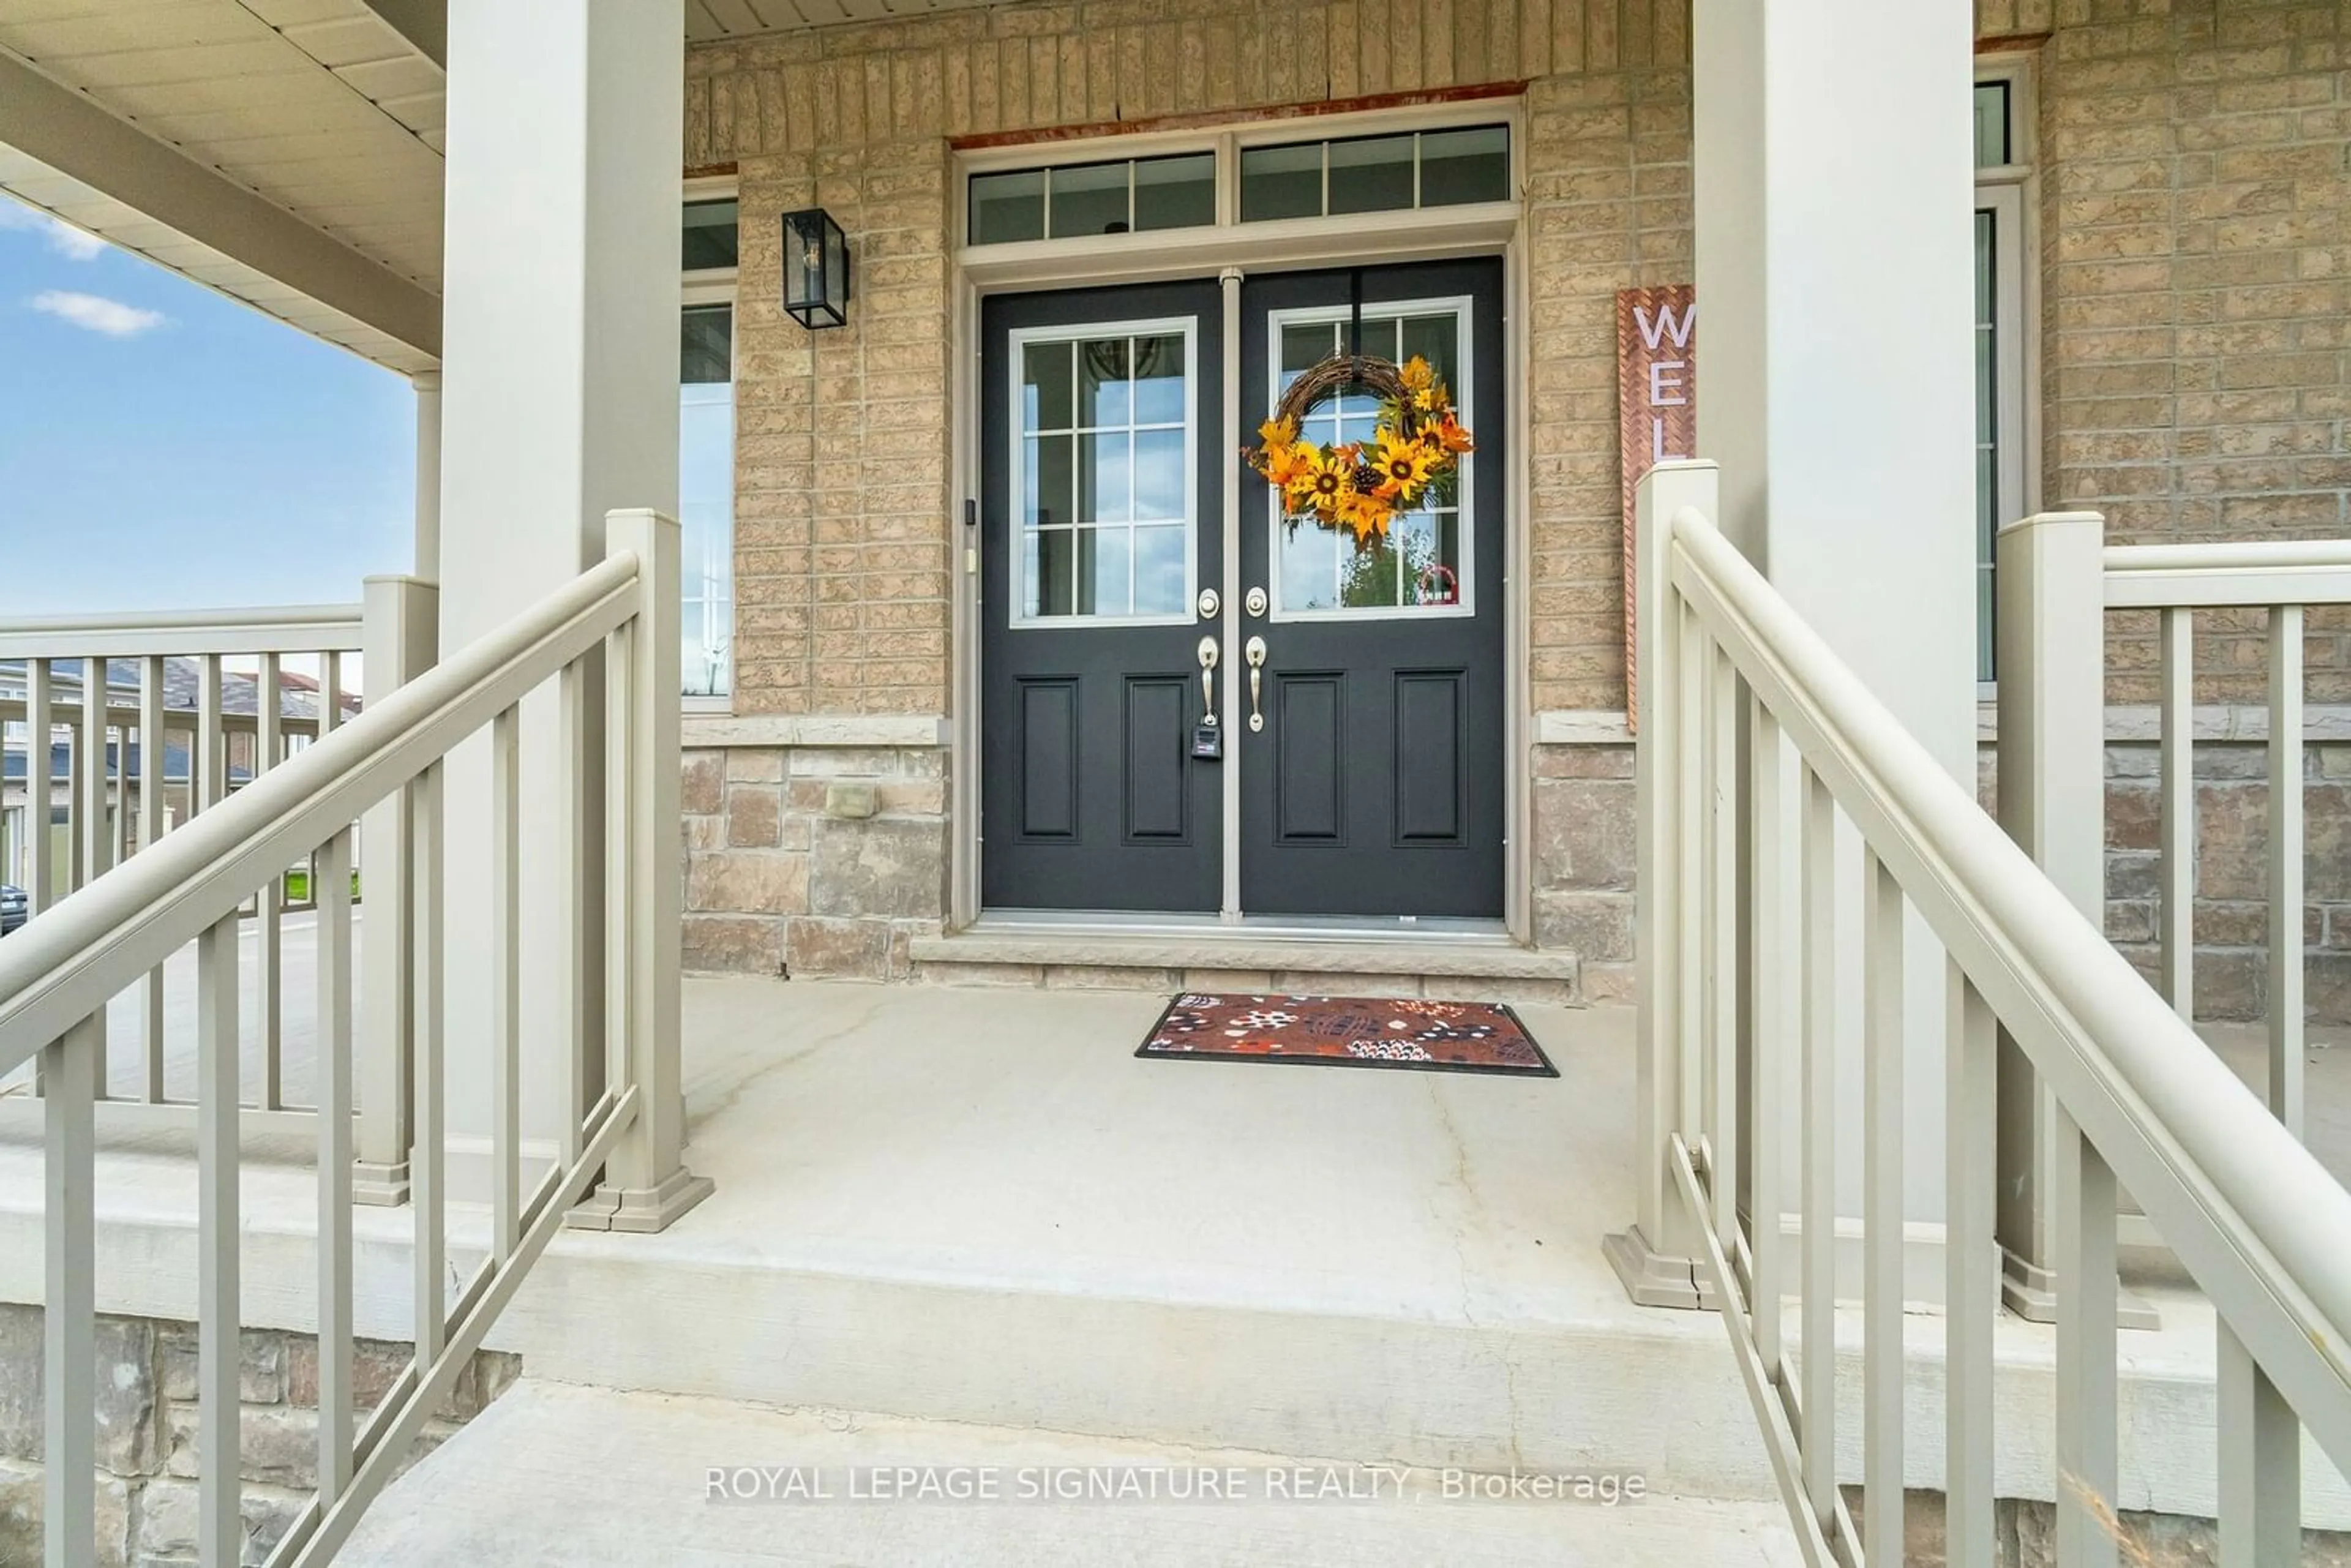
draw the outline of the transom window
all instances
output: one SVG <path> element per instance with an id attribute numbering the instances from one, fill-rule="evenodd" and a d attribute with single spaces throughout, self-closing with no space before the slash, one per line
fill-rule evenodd
<path id="1" fill-rule="evenodd" d="M 990 244 L 1209 225 L 1216 217 L 1216 168 L 1212 152 L 1155 158 L 1086 163 L 974 176 L 969 183 L 969 231 L 973 244 Z"/>
<path id="2" fill-rule="evenodd" d="M 1508 130 L 1502 125 L 1330 140 L 1244 149 L 1241 155 L 1240 215 L 1243 222 L 1399 210 L 1505 200 L 1510 196 Z"/>
<path id="3" fill-rule="evenodd" d="M 1020 331 L 1013 334 L 1014 470 L 1019 525 L 1013 625 L 1187 621 L 1191 615 L 1196 494 L 1194 322 L 1185 319 Z"/>
<path id="4" fill-rule="evenodd" d="M 1202 136 L 1194 146 L 1155 135 L 1145 156 L 1085 159 L 1008 168 L 991 152 L 965 182 L 965 243 L 975 247 L 1246 224 L 1509 203 L 1515 195 L 1510 125 L 1475 118 L 1509 112 L 1506 108 L 1471 104 L 1433 113 L 1433 123 L 1394 131 L 1395 116 L 1350 117 L 1346 128 L 1378 127 L 1360 133 L 1298 139 L 1295 125 L 1271 124 Z"/>
<path id="5" fill-rule="evenodd" d="M 1351 532 L 1332 529 L 1310 519 L 1293 523 L 1270 506 L 1273 619 L 1359 619 L 1397 614 L 1423 616 L 1472 613 L 1473 585 L 1467 577 L 1471 524 L 1468 502 L 1471 453 L 1443 486 L 1428 492 L 1416 508 L 1395 518 L 1385 537 L 1359 549 Z M 1361 351 L 1402 362 L 1416 356 L 1427 361 L 1454 394 L 1464 423 L 1475 427 L 1468 386 L 1468 300 L 1366 308 L 1361 322 Z M 1353 319 L 1348 307 L 1275 313 L 1272 321 L 1275 404 L 1299 375 L 1332 354 L 1347 350 Z M 1320 402 L 1301 421 L 1301 438 L 1324 447 L 1336 443 L 1370 443 L 1379 418 L 1378 402 L 1367 393 L 1353 392 Z"/>

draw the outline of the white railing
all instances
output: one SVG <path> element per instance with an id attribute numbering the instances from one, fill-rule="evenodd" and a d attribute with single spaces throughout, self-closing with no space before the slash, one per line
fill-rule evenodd
<path id="1" fill-rule="evenodd" d="M 92 1562 L 96 1071 L 106 1001 L 191 940 L 197 944 L 196 1134 L 201 1561 L 223 1568 L 241 1560 L 238 1408 L 240 1100 L 236 1055 L 240 907 L 299 855 L 319 855 L 320 914 L 318 1163 L 319 1492 L 271 1555 L 273 1563 L 327 1562 L 383 1486 L 556 1229 L 568 1222 L 611 1229 L 657 1228 L 708 1190 L 679 1166 L 676 524 L 643 512 L 611 515 L 608 559 L 509 623 L 374 702 L 358 717 L 67 899 L 0 946 L 0 1072 L 41 1056 L 46 1148 L 46 1561 Z M 350 857 L 357 818 L 395 805 L 413 832 L 406 894 L 414 937 L 407 1008 L 413 1147 L 406 1154 L 414 1219 L 413 1358 L 363 1427 L 354 1425 L 353 1376 Z M 478 998 L 444 991 L 444 763 L 455 747 L 487 734 L 487 988 Z M 490 1252 L 461 1291 L 446 1289 L 444 1029 L 489 1064 Z M 522 1187 L 520 1026 L 527 984 L 531 1009 L 559 1017 L 557 1156 L 534 1192 Z M 569 952 L 552 977 L 521 968 L 524 859 L 518 832 L 526 788 L 534 808 L 561 814 L 562 855 L 528 906 L 560 925 Z M 601 881 L 604 914 L 600 967 L 580 911 Z M 585 696 L 599 664 L 605 671 L 605 712 L 590 716 Z M 601 1169 L 606 1180 L 594 1200 L 575 1209 Z M 604 991 L 591 998 L 585 977 L 601 967 Z"/>
<path id="2" fill-rule="evenodd" d="M 2267 616 L 2267 704 L 2262 742 L 2266 754 L 2267 1097 L 2272 1112 L 2297 1136 L 2302 1135 L 2304 1047 L 2304 625 L 2307 608 L 2351 603 L 2351 541 L 2247 542 L 2193 546 L 2105 547 L 2097 513 L 2067 513 L 2029 518 L 2002 530 L 1999 570 L 2016 577 L 2017 591 L 2003 593 L 2002 617 L 2037 626 L 2001 664 L 2001 741 L 2005 749 L 2013 706 L 2024 746 L 2012 779 L 2056 815 L 2043 832 L 2054 852 L 2085 855 L 2104 839 L 2104 612 L 2112 610 L 2154 611 L 2160 662 L 2158 701 L 2158 911 L 2159 987 L 2183 1019 L 2194 1019 L 2194 908 L 2197 883 L 2195 621 L 2198 611 L 2255 611 Z M 2032 716 L 2058 711 L 2074 728 L 2052 734 Z"/>
<path id="3" fill-rule="evenodd" d="M 2351 1199 L 2103 937 L 2103 934 L 1716 529 L 1713 465 L 1678 463 L 1655 469 L 1639 486 L 1638 632 L 1647 711 L 1641 725 L 1645 1173 L 1639 1224 L 1650 1245 L 1697 1258 L 1725 1321 L 1804 1556 L 1813 1563 L 1899 1563 L 1904 1531 L 1904 1070 L 1916 1011 L 1906 1008 L 1907 949 L 1924 934 L 1944 955 L 1943 1083 L 1913 1085 L 1907 1098 L 1938 1106 L 1945 1132 L 1948 1561 L 1984 1568 L 1994 1561 L 1993 1325 L 2001 1294 L 1994 1228 L 1996 1037 L 2010 1037 L 2053 1098 L 2056 1284 L 2054 1496 L 2061 1563 L 2115 1563 L 2118 1466 L 2116 1228 L 2117 1178 L 2211 1301 L 2220 1322 L 2219 1505 L 2224 1562 L 2293 1562 L 2299 1551 L 2299 1441 L 2303 1423 L 2339 1465 L 2351 1454 Z M 1860 1099 L 1861 1530 L 1838 1489 L 1837 1235 L 1841 1087 Z M 1839 1085 L 1834 1053 L 1849 1019 L 1863 1045 L 1862 1083 Z"/>
<path id="4" fill-rule="evenodd" d="M 0 880 L 22 879 L 32 917 L 141 851 L 335 728 L 344 718 L 349 659 L 364 646 L 360 605 L 330 605 L 168 614 L 21 619 L 0 625 L 0 719 L 25 726 L 25 807 L 13 864 L 0 866 Z M 316 869 L 304 863 L 298 901 L 290 871 L 254 891 L 250 931 L 256 948 L 257 1073 L 244 1092 L 254 1128 L 282 1122 L 292 1106 L 286 1094 L 285 913 L 310 902 Z M 137 987 L 136 1058 L 111 1064 L 105 1019 L 93 1025 L 99 1092 L 110 1116 L 141 1124 L 189 1125 L 185 1093 L 166 1082 L 186 1065 L 167 1063 L 166 971 L 160 963 Z M 21 1095 L 0 1101 L 0 1126 L 37 1125 L 39 1107 Z M 61 743 L 65 763 L 61 794 L 55 764 Z M 24 1088 L 39 1092 L 37 1069 Z M 127 671 L 136 683 L 111 684 Z"/>

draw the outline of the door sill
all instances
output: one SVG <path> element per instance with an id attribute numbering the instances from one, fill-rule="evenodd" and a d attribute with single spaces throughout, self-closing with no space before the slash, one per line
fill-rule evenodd
<path id="1" fill-rule="evenodd" d="M 1253 946 L 1270 942 L 1441 944 L 1477 946 L 1518 946 L 1500 918 L 1427 916 L 1411 917 L 1244 915 L 1229 920 L 1215 914 L 1066 910 L 988 909 L 956 935 L 966 937 L 1020 936 L 1049 937 L 1176 936 L 1204 942 L 1228 940 L 1238 946 Z"/>

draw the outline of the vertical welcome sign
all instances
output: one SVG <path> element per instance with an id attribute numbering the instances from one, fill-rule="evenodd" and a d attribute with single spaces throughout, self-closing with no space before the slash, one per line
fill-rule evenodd
<path id="1" fill-rule="evenodd" d="M 1695 456 L 1695 290 L 1690 284 L 1620 290 L 1616 296 L 1619 373 L 1620 455 L 1627 723 L 1636 731 L 1638 723 L 1635 600 L 1635 486 L 1655 463 Z"/>

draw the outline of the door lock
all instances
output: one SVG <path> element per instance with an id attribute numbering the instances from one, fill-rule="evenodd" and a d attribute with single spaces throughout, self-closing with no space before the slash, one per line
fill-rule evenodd
<path id="1" fill-rule="evenodd" d="M 1262 617 L 1266 612 L 1269 603 L 1266 591 L 1260 586 L 1252 586 L 1246 591 L 1244 602 L 1245 609 L 1251 617 Z"/>
<path id="2" fill-rule="evenodd" d="M 1198 617 L 1204 621 L 1214 621 L 1217 616 L 1223 605 L 1218 591 L 1213 588 L 1204 588 L 1199 592 L 1196 603 Z"/>
<path id="3" fill-rule="evenodd" d="M 1214 671 L 1219 660 L 1219 645 L 1215 636 L 1203 636 L 1197 644 L 1196 656 L 1202 671 L 1204 714 L 1194 732 L 1191 753 L 1195 759 L 1217 760 L 1222 757 L 1222 733 L 1216 709 L 1214 695 Z"/>
<path id="4" fill-rule="evenodd" d="M 1262 673 L 1267 655 L 1266 643 L 1261 636 L 1251 636 L 1245 645 L 1245 657 L 1249 669 L 1250 712 L 1248 725 L 1252 734 L 1263 731 L 1264 721 L 1260 705 Z M 1253 596 L 1262 591 L 1251 590 Z"/>

